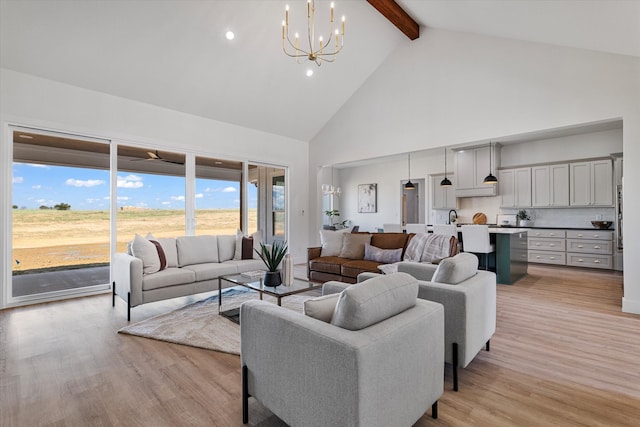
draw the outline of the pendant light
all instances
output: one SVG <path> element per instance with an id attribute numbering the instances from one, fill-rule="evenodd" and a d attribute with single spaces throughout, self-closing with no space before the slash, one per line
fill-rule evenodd
<path id="1" fill-rule="evenodd" d="M 415 189 L 415 185 L 411 182 L 410 177 L 410 152 L 408 155 L 408 172 L 409 178 L 407 182 L 404 186 L 405 189 L 408 190 L 413 190 Z"/>
<path id="2" fill-rule="evenodd" d="M 444 179 L 440 182 L 440 186 L 445 187 L 447 187 L 452 186 L 452 182 L 448 179 L 446 173 L 447 175 L 447 151 L 446 146 L 444 150 L 445 154 L 445 170 Z"/>
<path id="3" fill-rule="evenodd" d="M 498 180 L 492 173 L 492 144 L 490 140 L 490 159 L 489 157 L 490 163 L 490 173 L 484 179 L 483 183 L 485 184 L 494 185 L 492 184 L 497 184 Z"/>

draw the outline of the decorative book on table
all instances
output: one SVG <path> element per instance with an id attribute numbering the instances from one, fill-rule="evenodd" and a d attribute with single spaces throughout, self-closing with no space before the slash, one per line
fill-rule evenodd
<path id="1" fill-rule="evenodd" d="M 256 278 L 264 276 L 265 272 L 265 270 L 254 270 L 252 271 L 243 272 L 242 271 L 241 276 L 248 278 Z"/>

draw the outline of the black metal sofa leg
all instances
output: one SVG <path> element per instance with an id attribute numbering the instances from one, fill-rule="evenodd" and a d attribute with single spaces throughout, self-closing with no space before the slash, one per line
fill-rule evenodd
<path id="1" fill-rule="evenodd" d="M 433 419 L 437 419 L 438 417 L 438 401 L 437 401 L 432 404 L 432 417 Z"/>
<path id="2" fill-rule="evenodd" d="M 453 377 L 453 381 L 454 385 L 453 387 L 454 391 L 458 392 L 458 344 L 453 342 L 452 347 L 452 355 Z"/>
<path id="3" fill-rule="evenodd" d="M 248 424 L 248 400 L 249 396 L 248 391 L 247 366 L 243 364 L 241 373 L 242 379 L 242 410 L 243 424 Z"/>
<path id="4" fill-rule="evenodd" d="M 490 351 L 490 341 L 489 339 L 486 343 L 485 349 L 487 350 L 485 351 Z"/>
<path id="5" fill-rule="evenodd" d="M 131 305 L 130 301 L 131 297 L 130 296 L 130 292 L 128 292 L 127 295 L 127 321 L 130 321 L 131 316 L 130 315 L 131 309 Z"/>
<path id="6" fill-rule="evenodd" d="M 115 307 L 115 301 L 116 293 L 115 282 L 116 281 L 112 282 L 112 307 Z"/>

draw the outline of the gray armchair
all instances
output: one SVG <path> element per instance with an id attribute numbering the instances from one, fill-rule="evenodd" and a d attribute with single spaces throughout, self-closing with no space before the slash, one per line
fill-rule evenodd
<path id="1" fill-rule="evenodd" d="M 477 270 L 478 258 L 472 253 L 461 253 L 455 256 L 441 261 L 439 265 L 411 262 L 402 262 L 398 264 L 398 271 L 407 273 L 419 280 L 419 289 L 418 298 L 441 303 L 445 309 L 445 361 L 451 364 L 453 369 L 453 389 L 458 392 L 458 368 L 466 368 L 483 347 L 489 352 L 491 338 L 495 332 L 496 326 L 496 275 L 492 272 Z M 358 276 L 359 283 L 377 276 L 371 273 L 363 273 Z M 337 287 L 330 291 L 339 292 L 341 288 Z"/>
<path id="2" fill-rule="evenodd" d="M 302 426 L 411 426 L 432 406 L 432 417 L 437 418 L 437 401 L 443 392 L 444 338 L 444 311 L 441 304 L 417 299 L 417 281 L 408 275 L 399 273 L 373 280 L 365 285 L 353 285 L 338 297 L 330 323 L 262 301 L 248 301 L 241 306 L 241 357 L 243 392 L 243 423 L 248 423 L 248 400 L 251 395 L 289 425 Z"/>

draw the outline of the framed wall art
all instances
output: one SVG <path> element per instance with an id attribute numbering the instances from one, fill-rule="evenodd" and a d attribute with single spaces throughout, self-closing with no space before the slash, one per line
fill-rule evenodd
<path id="1" fill-rule="evenodd" d="M 377 213 L 377 184 L 362 184 L 358 186 L 358 213 Z"/>

